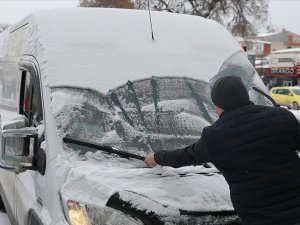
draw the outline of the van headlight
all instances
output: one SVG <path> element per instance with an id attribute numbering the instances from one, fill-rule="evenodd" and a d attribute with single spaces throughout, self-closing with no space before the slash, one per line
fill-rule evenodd
<path id="1" fill-rule="evenodd" d="M 90 225 L 90 222 L 85 208 L 84 205 L 80 204 L 81 203 L 74 201 L 70 200 L 68 201 L 67 202 L 67 217 L 71 225 Z"/>
<path id="2" fill-rule="evenodd" d="M 96 207 L 91 205 L 85 204 L 80 203 L 80 202 L 68 199 L 61 198 L 63 199 L 64 208 L 66 217 L 70 225 L 122 225 L 126 224 L 135 225 L 143 225 L 142 221 L 120 211 L 106 206 L 104 207 Z"/>

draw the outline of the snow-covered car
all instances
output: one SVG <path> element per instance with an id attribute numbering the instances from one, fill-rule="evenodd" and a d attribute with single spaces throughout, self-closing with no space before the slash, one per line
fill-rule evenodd
<path id="1" fill-rule="evenodd" d="M 0 183 L 1 197 L 12 224 L 25 225 L 102 225 L 106 225 L 213 224 L 240 224 L 230 201 L 229 188 L 224 178 L 212 164 L 178 168 L 162 167 L 148 168 L 141 159 L 151 151 L 178 149 L 193 143 L 200 137 L 202 128 L 211 124 L 217 119 L 210 97 L 210 86 L 219 76 L 238 75 L 246 84 L 252 100 L 258 104 L 268 104 L 264 98 L 252 90 L 253 85 L 265 91 L 267 90 L 235 39 L 219 23 L 199 17 L 152 11 L 154 41 L 151 37 L 148 11 L 108 9 L 60 9 L 35 12 L 0 35 L 0 81 L 1 153 Z M 135 159 L 129 156 L 134 153 Z"/>

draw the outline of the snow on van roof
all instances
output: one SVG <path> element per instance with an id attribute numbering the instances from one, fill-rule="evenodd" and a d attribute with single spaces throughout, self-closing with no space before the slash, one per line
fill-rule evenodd
<path id="1" fill-rule="evenodd" d="M 147 11 L 139 10 L 84 8 L 76 8 L 74 9 L 66 9 L 44 10 L 33 13 L 30 19 L 32 23 L 29 33 L 30 37 L 27 46 L 27 51 L 31 51 L 36 55 L 41 68 L 44 85 L 54 86 L 63 85 L 86 87 L 104 92 L 121 85 L 130 80 L 135 80 L 155 76 L 184 76 L 204 80 L 208 80 L 217 73 L 223 62 L 235 52 L 240 50 L 240 46 L 224 28 L 216 22 L 196 16 L 182 15 L 163 12 L 152 12 L 152 18 L 155 40 L 151 39 L 149 16 Z"/>

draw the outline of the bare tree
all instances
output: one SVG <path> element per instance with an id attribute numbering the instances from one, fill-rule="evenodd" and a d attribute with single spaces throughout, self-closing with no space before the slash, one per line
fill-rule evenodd
<path id="1" fill-rule="evenodd" d="M 124 8 L 131 9 L 135 8 L 135 7 L 134 3 L 129 0 L 80 0 L 79 3 L 80 3 L 79 6 L 84 7 L 96 7 L 113 8 Z"/>
<path id="2" fill-rule="evenodd" d="M 222 24 L 230 31 L 235 35 L 239 35 L 244 37 L 256 34 L 257 28 L 261 26 L 263 22 L 267 22 L 268 12 L 268 0 L 206 0 L 149 0 L 151 10 L 167 11 L 170 12 L 188 14 L 200 16 L 212 19 L 217 21 Z M 136 8 L 143 9 L 148 9 L 148 0 L 134 0 Z"/>
<path id="3" fill-rule="evenodd" d="M 4 31 L 4 30 L 10 26 L 11 25 L 5 24 L 1 24 L 0 22 L 0 33 Z"/>

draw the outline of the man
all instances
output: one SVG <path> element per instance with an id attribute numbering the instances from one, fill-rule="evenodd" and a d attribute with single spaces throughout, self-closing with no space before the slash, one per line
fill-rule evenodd
<path id="1" fill-rule="evenodd" d="M 196 143 L 183 149 L 171 151 L 161 151 L 147 155 L 144 162 L 151 166 L 159 165 L 177 167 L 200 164 L 206 162 L 212 162 L 224 176 L 229 185 L 232 203 L 237 213 L 245 225 L 293 225 L 300 224 L 300 159 L 296 151 L 299 145 L 298 123 L 294 115 L 286 109 L 273 107 L 255 105 L 251 102 L 246 88 L 239 77 L 227 76 L 217 80 L 213 86 L 211 93 L 211 98 L 216 107 L 219 118 L 214 124 L 203 129 L 200 140 Z"/>

